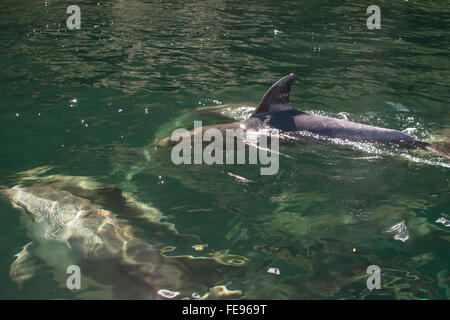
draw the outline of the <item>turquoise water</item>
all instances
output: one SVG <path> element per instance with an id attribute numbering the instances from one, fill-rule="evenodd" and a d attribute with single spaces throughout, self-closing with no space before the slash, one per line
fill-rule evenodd
<path id="1" fill-rule="evenodd" d="M 229 268 L 217 267 L 221 276 L 215 284 L 242 291 L 241 299 L 449 299 L 450 282 L 449 229 L 435 220 L 450 219 L 450 160 L 426 152 L 397 150 L 360 144 L 346 145 L 314 142 L 281 148 L 280 169 L 275 176 L 261 176 L 256 165 L 174 166 L 170 160 L 170 150 L 154 150 L 148 145 L 170 134 L 177 127 L 193 128 L 193 119 L 209 124 L 245 118 L 274 81 L 292 72 L 299 77 L 291 92 L 291 103 L 301 110 L 404 131 L 429 142 L 450 139 L 448 27 L 450 14 L 447 1 L 377 1 L 381 11 L 381 30 L 366 29 L 366 9 L 372 2 L 318 1 L 92 1 L 4 1 L 0 3 L 1 129 L 0 185 L 13 186 L 15 173 L 42 166 L 54 167 L 46 175 L 86 176 L 105 186 L 115 185 L 133 194 L 136 199 L 158 209 L 181 234 L 196 235 L 214 251 L 225 250 L 250 259 L 245 266 Z M 54 272 L 47 262 L 21 288 L 10 279 L 9 271 L 17 253 L 32 239 L 19 212 L 6 201 L 0 201 L 0 299 L 30 299 L 81 298 L 55 279 Z M 66 29 L 66 8 L 74 3 L 81 7 L 81 30 L 73 31 Z M 366 287 L 367 267 L 374 264 L 381 268 L 381 289 L 370 292 Z M 150 228 L 130 218 L 129 222 L 143 239 L 155 241 Z M 410 237 L 404 241 L 394 239 L 395 233 L 386 231 L 403 222 Z M 268 274 L 268 268 L 279 268 L 280 275 Z M 173 246 L 170 237 L 157 240 Z M 235 179 L 228 172 L 251 181 Z M 100 292 L 92 297 L 105 298 Z"/>

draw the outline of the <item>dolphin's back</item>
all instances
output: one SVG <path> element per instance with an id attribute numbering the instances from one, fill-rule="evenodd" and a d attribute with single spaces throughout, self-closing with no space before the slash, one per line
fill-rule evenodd
<path id="1" fill-rule="evenodd" d="M 254 113 L 243 123 L 245 128 L 251 130 L 256 130 L 264 128 L 274 128 L 284 132 L 293 133 L 299 135 L 308 134 L 312 134 L 327 138 L 337 138 L 346 140 L 391 143 L 395 143 L 404 146 L 425 146 L 426 144 L 419 141 L 408 135 L 396 130 L 382 128 L 319 115 L 312 114 L 298 110 L 291 105 L 289 99 L 291 87 L 298 77 L 294 74 L 290 74 L 276 82 L 265 94 L 256 108 Z"/>
<path id="2" fill-rule="evenodd" d="M 253 116 L 245 121 L 245 128 L 249 130 L 257 130 L 261 129 L 274 128 L 294 136 L 316 135 L 320 138 L 336 138 L 345 140 L 374 142 L 387 143 L 393 143 L 405 146 L 414 146 L 418 145 L 419 141 L 408 135 L 396 130 L 382 128 L 324 116 L 312 114 L 296 110 L 287 110 L 279 112 L 259 114 Z"/>
<path id="3" fill-rule="evenodd" d="M 294 123 L 295 123 L 296 131 L 307 131 L 319 135 L 332 138 L 337 138 L 346 140 L 375 142 L 388 143 L 394 143 L 405 146 L 412 146 L 416 143 L 416 139 L 408 135 L 396 130 L 382 128 L 364 124 L 318 115 L 306 113 L 302 113 L 295 116 Z"/>

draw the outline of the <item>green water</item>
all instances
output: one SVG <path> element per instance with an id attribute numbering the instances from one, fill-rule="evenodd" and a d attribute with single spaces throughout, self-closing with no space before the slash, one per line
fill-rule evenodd
<path id="1" fill-rule="evenodd" d="M 176 166 L 171 163 L 169 151 L 143 148 L 178 127 L 193 128 L 193 120 L 204 120 L 204 124 L 221 122 L 223 116 L 190 112 L 199 107 L 255 105 L 269 86 L 286 74 L 296 73 L 299 77 L 291 92 L 291 104 L 302 110 L 400 130 L 429 141 L 450 139 L 448 27 L 450 14 L 448 1 L 376 1 L 381 10 L 381 30 L 366 29 L 366 10 L 372 1 L 98 1 L 45 1 L 3 0 L 0 5 L 0 129 L 0 184 L 12 186 L 11 174 L 41 166 L 55 166 L 51 174 L 88 176 L 105 185 L 116 185 L 132 193 L 138 200 L 158 208 L 181 234 L 197 234 L 208 247 L 247 257 L 248 265 L 225 271 L 218 285 L 244 292 L 243 299 L 448 299 L 450 294 L 449 228 L 435 221 L 442 217 L 450 219 L 450 161 L 429 153 L 317 143 L 283 147 L 278 174 L 261 177 L 258 165 Z M 20 288 L 10 280 L 9 269 L 14 257 L 30 239 L 17 211 L 4 200 L 0 201 L 0 299 L 32 299 L 77 298 L 76 294 L 54 280 L 51 268 L 43 268 Z M 66 28 L 66 8 L 74 3 L 81 7 L 81 30 L 71 31 Z M 370 292 L 366 289 L 367 267 L 373 263 L 381 268 L 381 289 Z M 385 231 L 404 220 L 410 238 L 401 242 Z M 243 183 L 228 175 L 228 171 L 252 181 Z M 279 268 L 280 275 L 266 273 L 270 267 Z M 149 159 L 143 158 L 143 149 L 151 150 Z"/>

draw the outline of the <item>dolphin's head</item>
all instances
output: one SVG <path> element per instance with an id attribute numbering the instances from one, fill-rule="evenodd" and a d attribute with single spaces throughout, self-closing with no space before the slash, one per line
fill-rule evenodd
<path id="1" fill-rule="evenodd" d="M 18 191 L 18 187 L 8 188 L 4 186 L 0 186 L 0 198 L 3 198 L 11 203 L 12 206 L 16 208 L 20 208 L 25 209 L 24 205 L 21 203 L 17 196 Z"/>
<path id="2" fill-rule="evenodd" d="M 36 210 L 36 208 L 39 208 L 40 203 L 36 197 L 31 193 L 29 191 L 27 187 L 15 186 L 11 188 L 6 188 L 0 189 L 0 196 L 10 201 L 13 207 L 22 209 L 37 218 L 41 214 L 40 210 Z"/>
<path id="3" fill-rule="evenodd" d="M 21 190 L 19 186 L 11 187 L 13 188 L 8 188 L 4 186 L 0 186 L 0 198 L 4 198 L 5 200 L 10 201 L 13 207 L 18 208 L 25 209 L 28 213 L 26 205 L 23 202 L 20 195 L 20 190 Z"/>
<path id="4" fill-rule="evenodd" d="M 3 199 L 11 200 L 15 193 L 16 192 L 12 189 L 5 187 L 7 186 L 0 185 L 0 197 L 5 198 Z"/>

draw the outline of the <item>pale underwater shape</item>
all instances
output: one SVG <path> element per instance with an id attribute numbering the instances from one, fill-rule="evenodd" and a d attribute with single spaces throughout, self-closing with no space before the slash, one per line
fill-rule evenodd
<path id="1" fill-rule="evenodd" d="M 11 278 L 20 285 L 34 275 L 40 266 L 44 264 L 54 270 L 55 278 L 64 288 L 67 265 L 79 265 L 82 273 L 81 291 L 75 293 L 81 298 L 139 298 L 154 299 L 158 297 L 157 289 L 178 289 L 182 293 L 180 298 L 189 296 L 194 292 L 206 292 L 221 278 L 216 274 L 212 273 L 202 278 L 198 277 L 195 263 L 188 266 L 181 262 L 179 258 L 168 259 L 161 255 L 161 243 L 148 243 L 135 236 L 131 226 L 123 219 L 118 218 L 115 214 L 88 200 L 73 195 L 68 192 L 37 184 L 30 187 L 16 187 L 1 190 L 17 207 L 23 208 L 32 216 L 22 216 L 33 242 L 25 246 L 11 267 Z M 227 251 L 205 253 L 212 258 L 190 256 L 193 261 L 206 259 L 208 264 L 241 265 L 246 261 L 245 257 L 228 255 Z M 172 225 L 159 222 L 161 215 L 150 215 L 153 224 L 160 224 L 167 234 L 186 240 L 199 243 L 197 237 L 186 237 L 178 234 Z M 132 195 L 126 195 L 126 205 L 135 210 L 145 212 L 149 207 L 132 199 Z M 64 177 L 64 181 L 70 181 L 70 177 Z M 139 279 L 138 286 L 133 279 Z M 48 182 L 53 179 L 39 180 Z M 62 176 L 55 179 L 61 180 Z"/>

